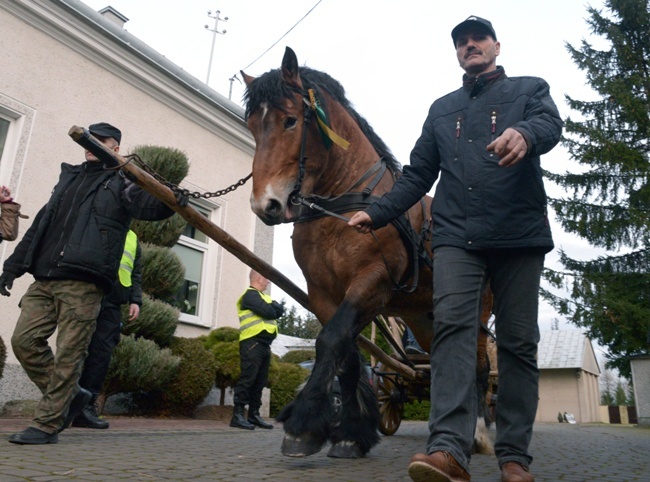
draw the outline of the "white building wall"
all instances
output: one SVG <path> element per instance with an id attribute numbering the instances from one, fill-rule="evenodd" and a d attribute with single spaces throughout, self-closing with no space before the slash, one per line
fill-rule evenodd
<path id="1" fill-rule="evenodd" d="M 77 6 L 75 1 L 55 2 L 47 0 L 0 0 L 0 114 L 13 113 L 19 120 L 11 127 L 15 129 L 0 165 L 0 184 L 8 184 L 30 220 L 22 220 L 21 235 L 25 232 L 38 211 L 47 201 L 59 175 L 61 162 L 76 164 L 83 162 L 83 150 L 67 134 L 73 125 L 86 127 L 95 122 L 106 121 L 120 128 L 123 134 L 121 155 L 128 154 L 134 146 L 147 144 L 173 147 L 184 151 L 190 159 L 190 171 L 184 186 L 193 191 L 217 191 L 250 174 L 255 144 L 242 119 L 244 110 L 195 80 L 189 84 L 167 65 L 161 65 L 141 55 L 114 33 L 120 28 L 112 24 L 104 30 L 96 26 L 97 19 L 82 9 L 81 14 L 67 5 Z M 210 239 L 210 265 L 207 279 L 210 286 L 208 309 L 196 324 L 179 324 L 177 336 L 196 336 L 218 326 L 238 326 L 235 302 L 248 284 L 248 267 Z M 209 201 L 214 209 L 212 221 L 266 261 L 272 261 L 273 230 L 261 224 L 249 209 L 250 183 L 235 191 Z M 0 297 L 0 335 L 8 346 L 8 364 L 16 364 L 10 345 L 10 338 L 19 314 L 18 302 L 32 280 L 29 274 L 15 281 L 11 297 Z M 0 263 L 13 252 L 16 242 L 5 242 L 0 245 Z M 256 237 L 266 241 L 256 248 Z"/>

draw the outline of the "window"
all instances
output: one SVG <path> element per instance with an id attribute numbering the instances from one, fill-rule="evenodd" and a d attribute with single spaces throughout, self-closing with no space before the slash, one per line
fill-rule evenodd
<path id="1" fill-rule="evenodd" d="M 13 195 L 17 194 L 16 190 L 20 184 L 20 178 L 26 158 L 27 149 L 35 115 L 35 110 L 24 104 L 7 96 L 0 92 L 0 184 L 9 186 L 14 190 Z"/>
<path id="2" fill-rule="evenodd" d="M 10 121 L 0 116 L 0 158 L 1 160 L 4 149 L 5 144 L 7 140 L 8 130 L 9 132 Z"/>
<path id="3" fill-rule="evenodd" d="M 177 301 L 177 306 L 181 311 L 180 321 L 202 324 L 209 324 L 208 315 L 209 305 L 206 305 L 205 300 L 210 298 L 209 291 L 213 287 L 213 283 L 209 282 L 208 267 L 208 260 L 210 244 L 209 238 L 199 230 L 188 224 L 177 243 L 172 249 L 179 257 L 185 266 L 185 280 L 176 297 Z M 190 204 L 200 213 L 210 219 L 213 209 L 197 200 L 191 200 Z"/>

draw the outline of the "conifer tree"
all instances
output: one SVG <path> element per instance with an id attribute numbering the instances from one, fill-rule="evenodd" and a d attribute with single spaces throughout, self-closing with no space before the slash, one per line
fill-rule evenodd
<path id="1" fill-rule="evenodd" d="M 599 96 L 598 100 L 584 101 L 565 96 L 569 106 L 581 115 L 579 119 L 566 118 L 563 144 L 568 148 L 571 158 L 581 166 L 580 173 L 545 174 L 566 190 L 566 197 L 549 200 L 565 231 L 578 235 L 606 253 L 588 261 L 573 259 L 562 251 L 560 260 L 564 268 L 562 272 L 547 270 L 544 277 L 555 287 L 567 289 L 571 297 L 565 298 L 543 290 L 544 295 L 557 310 L 577 325 L 586 328 L 589 336 L 608 348 L 608 366 L 617 368 L 623 376 L 630 377 L 630 357 L 647 352 L 650 334 L 650 193 L 650 9 L 648 0 L 606 0 L 606 13 L 589 6 L 587 22 L 593 33 L 606 41 L 602 51 L 584 39 L 579 48 L 567 44 L 567 49 L 579 69 L 585 71 L 589 83 Z"/>
<path id="2" fill-rule="evenodd" d="M 292 305 L 285 312 L 277 321 L 279 333 L 290 336 L 309 339 L 313 339 L 317 337 L 321 327 L 320 323 L 316 317 L 310 312 L 305 312 L 302 316 L 296 307 Z M 286 301 L 282 299 L 281 303 L 286 307 Z"/>

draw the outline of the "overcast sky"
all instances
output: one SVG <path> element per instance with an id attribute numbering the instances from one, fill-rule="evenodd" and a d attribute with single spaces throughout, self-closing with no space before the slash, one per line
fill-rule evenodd
<path id="1" fill-rule="evenodd" d="M 585 37 L 602 47 L 602 40 L 591 37 L 586 21 L 588 4 L 602 10 L 604 1 L 548 0 L 466 0 L 460 3 L 428 0 L 274 0 L 173 0 L 162 2 L 155 0 L 82 0 L 96 11 L 110 5 L 128 18 L 125 29 L 200 80 L 206 82 L 213 39 L 214 49 L 209 86 L 240 104 L 244 89 L 239 80 L 229 80 L 242 69 L 249 75 L 257 76 L 280 65 L 285 47 L 289 45 L 296 53 L 300 64 L 326 72 L 341 82 L 357 111 L 365 117 L 402 163 L 406 165 L 411 148 L 419 135 L 430 104 L 437 98 L 459 87 L 463 71 L 458 66 L 450 33 L 452 28 L 471 14 L 490 19 L 501 43 L 501 55 L 497 60 L 510 76 L 527 75 L 543 77 L 551 85 L 551 92 L 563 118 L 572 115 L 563 97 L 567 94 L 582 101 L 596 97 L 587 85 L 584 72 L 578 70 L 566 50 L 566 41 L 577 48 Z M 306 291 L 304 280 L 292 257 L 290 242 L 291 225 L 276 227 L 274 266 Z M 591 259 L 595 254 L 584 241 L 563 233 L 558 223 L 552 222 L 556 247 L 579 259 Z M 542 158 L 544 168 L 558 172 L 572 169 L 566 150 L 559 146 Z M 547 331 L 557 317 L 561 329 L 574 328 L 543 302 L 540 311 L 540 328 Z M 215 19 L 208 16 L 208 11 L 221 10 L 218 31 L 226 30 L 226 34 L 215 35 L 203 26 L 215 27 Z M 557 251 L 547 255 L 546 266 L 559 268 Z M 273 287 L 272 297 L 290 299 L 279 288 Z M 550 196 L 562 194 L 547 181 L 546 186 Z M 224 186 L 205 186 L 210 189 Z"/>

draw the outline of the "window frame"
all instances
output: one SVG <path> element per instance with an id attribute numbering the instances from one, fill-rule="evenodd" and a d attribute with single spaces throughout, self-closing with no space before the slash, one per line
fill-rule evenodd
<path id="1" fill-rule="evenodd" d="M 17 195 L 17 187 L 20 186 L 20 178 L 22 174 L 26 158 L 28 146 L 36 113 L 35 109 L 19 102 L 12 98 L 5 95 L 0 92 L 0 117 L 10 122 L 3 151 L 0 155 L 0 184 L 7 185 L 12 189 L 15 198 Z"/>
<path id="2" fill-rule="evenodd" d="M 214 309 L 218 301 L 218 294 L 216 290 L 218 266 L 217 262 L 219 245 L 206 235 L 206 242 L 199 241 L 182 234 L 176 244 L 202 253 L 203 257 L 201 264 L 201 279 L 199 283 L 198 301 L 195 315 L 180 312 L 179 322 L 204 327 L 211 327 L 211 321 L 213 317 Z M 189 204 L 212 222 L 219 217 L 220 206 L 207 200 L 191 198 Z"/>

